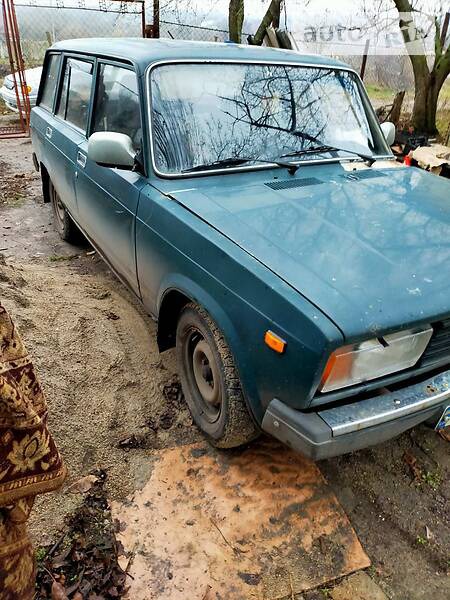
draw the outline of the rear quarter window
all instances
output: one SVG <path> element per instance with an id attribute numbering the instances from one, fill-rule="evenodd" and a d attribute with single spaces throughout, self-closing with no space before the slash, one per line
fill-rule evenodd
<path id="1" fill-rule="evenodd" d="M 65 65 L 63 81 L 58 106 L 57 115 L 84 131 L 86 130 L 91 95 L 93 74 L 93 63 L 71 58 L 67 58 Z"/>
<path id="2" fill-rule="evenodd" d="M 44 70 L 45 74 L 41 83 L 42 91 L 39 105 L 51 110 L 53 109 L 53 105 L 57 81 L 61 56 L 60 54 L 52 54 L 48 57 L 46 66 Z"/>

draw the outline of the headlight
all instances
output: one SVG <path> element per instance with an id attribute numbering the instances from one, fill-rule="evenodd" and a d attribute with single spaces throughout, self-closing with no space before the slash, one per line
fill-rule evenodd
<path id="1" fill-rule="evenodd" d="M 431 326 L 427 326 L 421 329 L 407 330 L 366 341 L 361 343 L 340 348 L 333 353 L 327 363 L 318 389 L 322 392 L 327 392 L 377 378 L 414 366 L 422 355 L 433 333 Z"/>

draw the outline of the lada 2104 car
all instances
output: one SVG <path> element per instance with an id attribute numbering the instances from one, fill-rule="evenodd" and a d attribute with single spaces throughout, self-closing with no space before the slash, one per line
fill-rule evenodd
<path id="1" fill-rule="evenodd" d="M 70 241 L 81 231 L 158 322 L 158 342 L 161 352 L 175 345 L 184 395 L 197 425 L 215 446 L 232 447 L 248 442 L 263 430 L 313 458 L 328 457 L 378 443 L 424 421 L 441 428 L 448 424 L 450 344 L 450 182 L 420 170 L 399 165 L 389 149 L 394 137 L 392 124 L 379 125 L 358 75 L 345 64 L 331 59 L 266 48 L 159 40 L 88 39 L 59 42 L 47 51 L 37 105 L 32 111 L 31 122 L 35 166 L 41 173 L 45 200 L 53 203 L 55 222 L 63 239 Z"/>

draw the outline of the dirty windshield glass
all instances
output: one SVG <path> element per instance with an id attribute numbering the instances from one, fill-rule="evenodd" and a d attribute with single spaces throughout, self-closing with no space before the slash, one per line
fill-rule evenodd
<path id="1" fill-rule="evenodd" d="M 160 172 L 171 174 L 228 159 L 276 160 L 284 155 L 314 148 L 320 145 L 333 146 L 370 155 L 384 153 L 374 140 L 354 75 L 348 72 L 334 69 L 276 65 L 199 63 L 195 64 L 174 64 L 157 67 L 151 73 L 151 85 L 154 153 L 156 166 Z M 348 158 L 350 154 L 322 150 L 320 158 L 344 156 Z M 297 160 L 318 159 L 318 154 L 308 153 Z"/>

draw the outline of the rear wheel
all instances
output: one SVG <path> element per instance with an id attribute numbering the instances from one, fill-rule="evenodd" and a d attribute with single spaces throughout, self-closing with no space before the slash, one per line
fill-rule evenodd
<path id="1" fill-rule="evenodd" d="M 249 442 L 257 437 L 259 432 L 247 408 L 232 354 L 221 332 L 205 310 L 192 302 L 183 308 L 178 322 L 176 341 L 177 356 L 184 395 L 194 420 L 197 425 L 213 445 L 224 448 L 235 447 Z"/>
<path id="2" fill-rule="evenodd" d="M 49 195 L 53 210 L 55 226 L 61 238 L 65 241 L 71 243 L 76 243 L 80 241 L 81 235 L 79 230 L 71 218 L 60 198 L 50 179 L 49 181 Z"/>

